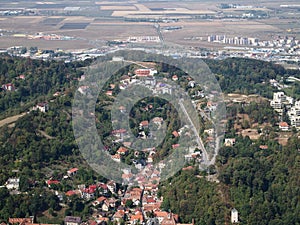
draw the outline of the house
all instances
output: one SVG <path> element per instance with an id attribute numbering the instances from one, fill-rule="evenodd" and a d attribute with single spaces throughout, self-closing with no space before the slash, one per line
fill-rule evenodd
<path id="1" fill-rule="evenodd" d="M 101 183 L 99 184 L 98 185 L 98 189 L 100 194 L 107 194 L 108 190 L 108 188 L 106 184 L 102 183 Z"/>
<path id="2" fill-rule="evenodd" d="M 161 94 L 169 94 L 171 95 L 173 91 L 173 90 L 172 86 L 164 83 L 158 83 L 156 86 L 156 88 L 154 92 L 156 95 L 156 93 Z"/>
<path id="3" fill-rule="evenodd" d="M 9 218 L 9 224 L 27 225 L 50 225 L 52 224 L 48 224 L 42 223 L 44 224 L 36 223 L 32 222 L 34 221 L 34 216 L 30 216 L 29 218 Z M 3 225 L 5 224 L 6 225 L 4 222 L 4 224 L 2 222 L 1 225 Z M 59 224 L 54 224 L 57 225 Z"/>
<path id="4" fill-rule="evenodd" d="M 121 113 L 126 113 L 126 109 L 125 106 L 120 106 L 119 109 Z"/>
<path id="5" fill-rule="evenodd" d="M 279 125 L 279 129 L 283 131 L 288 131 L 289 130 L 289 126 L 288 123 L 284 122 L 280 122 Z"/>
<path id="6" fill-rule="evenodd" d="M 84 95 L 87 94 L 88 90 L 89 90 L 89 86 L 80 86 L 78 89 L 79 92 Z"/>
<path id="7" fill-rule="evenodd" d="M 163 219 L 161 223 L 161 225 L 176 225 L 176 222 L 174 217 L 172 213 L 167 213 L 167 214 Z"/>
<path id="8" fill-rule="evenodd" d="M 46 112 L 49 110 L 49 106 L 47 102 L 41 102 L 40 104 L 39 102 L 36 106 L 35 108 L 34 106 L 34 110 L 38 110 L 45 113 Z"/>
<path id="9" fill-rule="evenodd" d="M 151 69 L 136 69 L 138 70 L 134 70 L 136 71 L 134 72 L 136 76 L 141 77 L 154 76 L 157 72 L 157 70 Z"/>
<path id="10" fill-rule="evenodd" d="M 139 127 L 140 129 L 147 128 L 149 126 L 149 122 L 145 120 L 145 121 L 140 122 Z"/>
<path id="11" fill-rule="evenodd" d="M 9 178 L 6 183 L 5 185 L 7 189 L 12 190 L 12 189 L 17 190 L 19 189 L 19 185 L 20 179 L 18 178 Z"/>
<path id="12" fill-rule="evenodd" d="M 173 131 L 172 134 L 174 137 L 179 137 L 179 133 L 177 131 Z"/>
<path id="13" fill-rule="evenodd" d="M 110 181 L 107 183 L 107 187 L 111 193 L 115 193 L 116 189 L 116 183 L 112 181 Z"/>
<path id="14" fill-rule="evenodd" d="M 178 148 L 180 145 L 181 144 L 176 143 L 178 144 L 173 144 L 172 147 L 174 149 Z"/>
<path id="15" fill-rule="evenodd" d="M 207 107 L 210 111 L 214 111 L 218 108 L 217 107 L 216 103 L 214 103 L 210 101 L 208 101 L 207 103 Z"/>
<path id="16" fill-rule="evenodd" d="M 81 197 L 84 199 L 89 200 L 93 198 L 94 198 L 97 187 L 96 185 L 90 185 L 88 188 L 84 188 L 80 190 L 81 192 Z"/>
<path id="17" fill-rule="evenodd" d="M 214 129 L 208 129 L 204 130 L 204 133 L 208 133 L 206 134 L 211 135 L 214 133 Z"/>
<path id="18" fill-rule="evenodd" d="M 25 80 L 25 76 L 26 75 L 22 74 L 17 78 L 24 80 Z"/>
<path id="19" fill-rule="evenodd" d="M 119 210 L 113 215 L 112 220 L 115 222 L 117 222 L 117 224 L 120 224 L 123 219 L 124 219 L 125 213 L 124 211 Z"/>
<path id="20" fill-rule="evenodd" d="M 15 87 L 14 84 L 10 83 L 2 85 L 2 89 L 6 91 L 15 91 Z"/>
<path id="21" fill-rule="evenodd" d="M 59 184 L 59 181 L 58 180 L 47 180 L 46 183 L 48 185 L 49 189 L 53 183 L 55 185 Z"/>
<path id="22" fill-rule="evenodd" d="M 123 142 L 123 145 L 128 148 L 130 148 L 130 147 L 132 144 L 132 142 Z"/>
<path id="23" fill-rule="evenodd" d="M 101 211 L 108 212 L 110 207 L 108 201 L 104 201 L 101 208 L 103 210 Z"/>
<path id="24" fill-rule="evenodd" d="M 161 117 L 154 117 L 152 120 L 152 122 L 158 126 L 161 126 L 163 122 L 163 118 Z"/>
<path id="25" fill-rule="evenodd" d="M 77 195 L 77 192 L 73 190 L 70 190 L 66 192 L 65 195 L 69 197 L 75 195 Z"/>
<path id="26" fill-rule="evenodd" d="M 151 87 L 155 87 L 156 83 L 156 79 L 153 77 L 147 77 L 144 82 L 146 83 L 144 84 Z"/>
<path id="27" fill-rule="evenodd" d="M 56 92 L 52 95 L 55 97 L 61 96 L 60 95 L 61 93 L 60 92 Z"/>
<path id="28" fill-rule="evenodd" d="M 139 188 L 132 188 L 131 190 L 126 192 L 124 196 L 124 199 L 130 200 L 128 199 L 132 200 L 133 204 L 135 205 L 139 205 L 141 203 L 141 199 L 143 191 L 143 189 Z"/>
<path id="29" fill-rule="evenodd" d="M 81 223 L 81 218 L 79 217 L 70 216 L 66 216 L 64 220 L 64 224 L 67 225 L 80 225 Z"/>
<path id="30" fill-rule="evenodd" d="M 130 82 L 130 78 L 131 80 L 130 76 L 126 75 L 124 75 L 120 78 L 120 82 L 124 84 L 129 84 Z"/>
<path id="31" fill-rule="evenodd" d="M 150 69 L 136 69 L 134 73 L 139 77 L 145 77 L 150 76 Z"/>
<path id="32" fill-rule="evenodd" d="M 234 138 L 226 138 L 224 142 L 224 145 L 227 146 L 234 146 L 236 139 Z"/>
<path id="33" fill-rule="evenodd" d="M 96 222 L 100 225 L 106 225 L 109 220 L 109 218 L 104 216 L 98 216 L 96 220 Z"/>
<path id="34" fill-rule="evenodd" d="M 96 206 L 102 204 L 106 199 L 106 197 L 102 196 L 98 198 L 91 204 L 94 206 Z"/>
<path id="35" fill-rule="evenodd" d="M 187 171 L 195 169 L 192 167 L 194 166 L 190 166 L 182 168 L 183 171 Z"/>
<path id="36" fill-rule="evenodd" d="M 130 216 L 130 224 L 139 224 L 143 223 L 144 220 L 142 212 L 138 211 L 136 213 Z"/>
<path id="37" fill-rule="evenodd" d="M 128 153 L 128 149 L 122 146 L 117 150 L 117 152 L 118 154 L 125 155 Z"/>
<path id="38" fill-rule="evenodd" d="M 124 129 L 117 129 L 119 130 L 114 130 L 112 131 L 112 135 L 117 138 L 123 139 L 123 138 L 125 135 L 127 131 Z"/>
<path id="39" fill-rule="evenodd" d="M 113 91 L 107 91 L 106 94 L 108 96 L 112 96 L 113 95 Z"/>
<path id="40" fill-rule="evenodd" d="M 294 106 L 292 107 L 291 108 L 288 112 L 289 118 L 291 122 L 291 125 L 297 129 L 298 131 L 300 128 L 300 101 L 296 101 Z"/>
<path id="41" fill-rule="evenodd" d="M 112 160 L 116 161 L 117 162 L 121 162 L 121 155 L 120 154 L 116 154 L 111 156 Z"/>
<path id="42" fill-rule="evenodd" d="M 231 211 L 231 223 L 238 223 L 238 212 L 234 207 Z"/>
<path id="43" fill-rule="evenodd" d="M 69 170 L 68 169 L 67 173 L 69 177 L 74 176 L 76 173 L 77 175 L 78 169 L 79 168 L 73 168 Z"/>
<path id="44" fill-rule="evenodd" d="M 131 173 L 123 173 L 122 176 L 123 182 L 126 184 L 130 182 L 131 182 L 132 178 L 133 178 L 133 174 Z"/>
<path id="45" fill-rule="evenodd" d="M 177 75 L 173 75 L 172 78 L 173 81 L 177 81 L 178 80 L 178 76 Z"/>
<path id="46" fill-rule="evenodd" d="M 115 208 L 116 206 L 117 199 L 116 201 L 116 199 L 112 197 L 112 198 L 107 199 L 106 201 L 108 204 L 110 208 Z"/>
<path id="47" fill-rule="evenodd" d="M 263 150 L 267 150 L 268 148 L 268 146 L 266 145 L 260 145 L 259 148 Z"/>
<path id="48" fill-rule="evenodd" d="M 33 224 L 34 217 L 32 216 L 33 217 L 25 218 L 9 218 L 9 224 L 21 224 L 19 225 L 24 224 Z"/>

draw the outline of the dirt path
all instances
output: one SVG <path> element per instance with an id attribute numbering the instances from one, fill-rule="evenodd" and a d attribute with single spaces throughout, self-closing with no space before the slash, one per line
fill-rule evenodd
<path id="1" fill-rule="evenodd" d="M 47 139 L 54 139 L 56 138 L 49 135 L 44 131 L 40 130 L 36 130 Z"/>
<path id="2" fill-rule="evenodd" d="M 17 115 L 5 118 L 6 119 L 0 120 L 0 127 L 1 127 L 7 124 L 10 124 L 16 121 L 23 116 L 27 114 L 26 113 L 22 113 L 22 114 Z"/>

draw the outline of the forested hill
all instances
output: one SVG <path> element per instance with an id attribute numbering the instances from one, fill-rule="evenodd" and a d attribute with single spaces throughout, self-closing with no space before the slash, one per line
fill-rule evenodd
<path id="1" fill-rule="evenodd" d="M 89 204 L 84 205 L 80 197 L 71 200 L 63 199 L 68 208 L 63 213 L 58 199 L 45 185 L 45 180 L 52 178 L 60 180 L 69 168 L 78 166 L 80 171 L 75 181 L 63 182 L 55 189 L 65 193 L 81 183 L 91 184 L 103 178 L 92 171 L 83 161 L 74 139 L 71 121 L 72 115 L 72 102 L 78 79 L 83 73 L 83 67 L 89 65 L 92 61 L 67 63 L 0 56 L 0 85 L 11 83 L 15 85 L 16 91 L 0 90 L 0 117 L 21 112 L 27 112 L 30 107 L 41 101 L 50 100 L 48 112 L 31 111 L 14 123 L 0 127 L 0 185 L 4 184 L 10 177 L 20 176 L 20 195 L 12 195 L 4 188 L 0 188 L 0 221 L 6 221 L 10 217 L 23 217 L 35 214 L 41 223 L 59 223 L 63 221 L 43 217 L 43 213 L 52 211 L 62 218 L 67 215 L 76 215 L 86 219 L 90 218 Z M 241 104 L 228 109 L 229 115 L 226 135 L 236 139 L 235 147 L 221 147 L 216 166 L 202 173 L 195 167 L 190 170 L 180 171 L 176 176 L 161 184 L 159 194 L 164 197 L 162 208 L 179 214 L 181 223 L 190 223 L 194 218 L 196 225 L 230 224 L 230 211 L 234 206 L 239 212 L 240 224 L 300 224 L 300 199 L 299 166 L 300 160 L 299 151 L 300 147 L 299 134 L 290 132 L 289 142 L 285 147 L 278 144 L 279 131 L 275 126 L 279 121 L 269 106 L 265 104 L 245 106 Z M 224 92 L 259 93 L 269 97 L 276 89 L 269 84 L 269 79 L 280 80 L 292 75 L 300 78 L 299 71 L 289 71 L 280 66 L 261 61 L 242 59 L 227 59 L 222 61 L 204 60 L 216 75 Z M 251 140 L 236 132 L 237 127 L 242 129 L 250 127 L 262 134 L 257 140 Z M 215 173 L 219 183 L 207 181 L 207 171 L 211 174 Z M 109 97 L 105 95 L 103 105 L 107 104 Z M 61 93 L 58 97 L 52 97 L 55 92 Z M 110 134 L 102 125 L 101 131 Z M 100 114 L 96 115 L 100 121 Z M 296 91 L 298 86 L 294 83 Z"/>
<path id="2" fill-rule="evenodd" d="M 212 72 L 216 75 L 223 92 L 228 93 L 233 93 L 233 92 L 245 94 L 259 94 L 265 97 L 271 97 L 273 89 L 270 85 L 270 79 L 275 79 L 279 82 L 282 78 L 284 82 L 288 76 L 294 76 L 300 78 L 300 71 L 294 70 L 287 70 L 283 67 L 281 65 L 277 65 L 273 63 L 251 59 L 237 58 L 230 58 L 218 61 L 216 60 L 204 60 L 207 64 Z M 299 85 L 296 85 L 297 90 L 300 90 Z"/>
<path id="3" fill-rule="evenodd" d="M 9 114 L 9 112 L 22 112 L 26 110 L 35 103 L 35 104 L 39 101 L 43 101 L 47 100 L 47 96 L 51 96 L 56 92 L 62 92 L 69 88 L 74 87 L 76 83 L 76 79 L 84 72 L 79 68 L 86 66 L 89 62 L 76 62 L 67 64 L 62 62 L 51 61 L 33 60 L 29 58 L 22 58 L 12 57 L 5 55 L 0 55 L 0 118 L 3 117 L 3 113 Z M 5 84 L 12 84 L 17 91 L 4 91 L 1 86 Z"/>

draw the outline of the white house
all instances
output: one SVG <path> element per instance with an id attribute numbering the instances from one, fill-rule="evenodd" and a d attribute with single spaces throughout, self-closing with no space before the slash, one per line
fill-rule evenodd
<path id="1" fill-rule="evenodd" d="M 80 86 L 78 89 L 78 90 L 81 94 L 85 95 L 89 89 L 89 86 Z"/>
<path id="2" fill-rule="evenodd" d="M 300 129 L 300 101 L 296 101 L 294 106 L 292 107 L 291 108 L 288 112 L 289 120 L 290 118 L 291 124 L 292 126 L 298 128 L 296 129 Z"/>
<path id="3" fill-rule="evenodd" d="M 46 112 L 49 110 L 49 106 L 47 102 L 41 102 L 40 104 L 39 102 L 36 106 L 36 109 L 40 111 L 45 113 Z"/>
<path id="4" fill-rule="evenodd" d="M 231 223 L 238 223 L 238 212 L 234 207 L 231 211 Z"/>
<path id="5" fill-rule="evenodd" d="M 236 138 L 227 138 L 226 140 L 225 138 L 224 145 L 227 146 L 233 146 L 234 145 L 236 140 L 234 139 Z"/>
<path id="6" fill-rule="evenodd" d="M 6 183 L 6 188 L 10 190 L 12 189 L 17 190 L 19 189 L 19 185 L 20 179 L 18 178 L 9 178 L 7 182 Z"/>

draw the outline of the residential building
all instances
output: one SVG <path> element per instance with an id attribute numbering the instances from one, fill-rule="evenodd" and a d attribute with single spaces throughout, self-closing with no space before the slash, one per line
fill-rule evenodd
<path id="1" fill-rule="evenodd" d="M 280 122 L 279 125 L 279 129 L 283 131 L 288 131 L 289 130 L 289 126 L 287 122 Z"/>
<path id="2" fill-rule="evenodd" d="M 19 185 L 20 179 L 18 178 L 9 178 L 6 183 L 6 185 L 5 185 L 7 189 L 12 190 L 12 189 L 17 190 L 19 189 Z"/>
<path id="3" fill-rule="evenodd" d="M 9 224 L 21 224 L 19 225 L 24 224 L 33 224 L 33 220 L 34 218 L 33 216 L 29 218 L 9 218 Z"/>
<path id="4" fill-rule="evenodd" d="M 300 101 L 296 101 L 294 107 L 293 105 L 289 111 L 288 110 L 288 115 L 291 122 L 291 126 L 295 127 L 296 129 L 300 129 Z"/>
<path id="5" fill-rule="evenodd" d="M 234 207 L 231 211 L 231 223 L 238 223 L 239 222 L 238 219 L 238 212 Z"/>
<path id="6" fill-rule="evenodd" d="M 35 108 L 34 106 L 34 110 L 38 110 L 45 113 L 46 112 L 49 110 L 49 106 L 47 102 L 41 102 L 40 104 L 39 102 L 36 106 Z"/>
<path id="7" fill-rule="evenodd" d="M 224 142 L 224 145 L 227 146 L 234 146 L 236 140 L 234 139 L 236 138 L 226 138 Z"/>
<path id="8" fill-rule="evenodd" d="M 15 87 L 14 84 L 10 83 L 2 85 L 2 89 L 6 91 L 15 91 Z"/>
<path id="9" fill-rule="evenodd" d="M 117 162 L 121 162 L 121 155 L 120 154 L 116 154 L 111 156 L 112 160 L 116 161 Z"/>
<path id="10" fill-rule="evenodd" d="M 79 92 L 84 95 L 87 94 L 88 90 L 89 90 L 89 86 L 80 86 L 78 89 Z"/>
<path id="11" fill-rule="evenodd" d="M 79 217 L 70 216 L 66 216 L 64 220 L 65 225 L 80 225 L 81 223 L 81 218 Z"/>
<path id="12" fill-rule="evenodd" d="M 69 170 L 68 169 L 67 173 L 69 177 L 72 176 L 73 176 L 78 172 L 78 168 L 73 168 Z"/>

